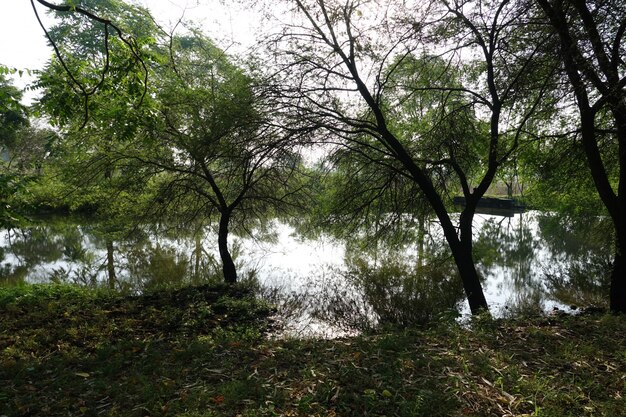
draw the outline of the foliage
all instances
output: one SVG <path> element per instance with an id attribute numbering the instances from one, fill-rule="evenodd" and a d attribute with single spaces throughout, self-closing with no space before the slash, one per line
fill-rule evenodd
<path id="1" fill-rule="evenodd" d="M 164 57 L 170 55 L 171 59 L 155 70 L 155 90 L 156 112 L 135 144 L 138 153 L 125 152 L 129 165 L 148 167 L 163 204 L 155 206 L 175 215 L 191 217 L 210 217 L 215 214 L 227 212 L 235 217 L 262 218 L 270 207 L 279 209 L 295 202 L 286 198 L 288 181 L 297 168 L 299 157 L 291 150 L 297 144 L 275 130 L 267 122 L 269 109 L 265 108 L 262 99 L 255 90 L 254 81 L 245 71 L 232 63 L 230 57 L 199 32 L 194 32 L 188 36 L 173 37 L 169 49 L 160 51 Z"/>
<path id="2" fill-rule="evenodd" d="M 471 182 L 479 184 L 486 167 L 480 162 L 489 151 L 489 127 L 487 122 L 476 114 L 479 108 L 467 90 L 473 86 L 472 74 L 480 64 L 471 61 L 459 64 L 458 68 L 452 68 L 443 56 L 426 54 L 419 56 L 411 54 L 398 57 L 395 62 L 390 63 L 385 74 L 386 83 L 381 93 L 385 101 L 382 105 L 389 118 L 389 128 L 406 143 L 411 153 L 417 155 L 418 162 L 427 170 L 438 188 L 445 194 L 455 194 L 462 186 L 463 178 L 457 178 L 458 170 L 462 171 Z"/>
<path id="3" fill-rule="evenodd" d="M 316 204 L 309 211 L 307 226 L 312 230 L 322 230 L 341 237 L 351 237 L 364 234 L 373 242 L 378 240 L 407 242 L 415 237 L 413 232 L 419 225 L 419 221 L 429 216 L 432 212 L 413 181 L 393 170 L 384 168 L 376 164 L 367 163 L 360 157 L 358 152 L 340 150 L 334 153 L 332 167 L 319 167 L 314 173 L 319 179 L 315 188 Z"/>
<path id="4" fill-rule="evenodd" d="M 25 128 L 29 126 L 28 116 L 26 107 L 21 102 L 22 92 L 18 89 L 6 78 L 4 73 L 0 72 L 0 227 L 11 227 L 18 224 L 21 216 L 12 206 L 11 197 L 17 192 L 24 187 L 28 179 L 17 174 L 11 167 L 11 162 L 17 147 L 18 138 Z"/>
<path id="5" fill-rule="evenodd" d="M 14 174 L 4 174 L 0 174 L 0 227 L 1 229 L 14 227 L 21 223 L 22 217 L 19 213 L 14 210 L 9 202 L 10 197 L 24 186 L 24 181 Z"/>
<path id="6" fill-rule="evenodd" d="M 29 122 L 26 108 L 21 102 L 22 96 L 22 92 L 14 86 L 4 75 L 0 73 L 0 153 L 10 149 L 14 145 L 15 135 L 20 129 L 29 125 Z"/>
<path id="7" fill-rule="evenodd" d="M 587 215 L 594 216 L 608 214 L 595 188 L 586 160 L 582 144 L 577 136 L 573 134 L 559 135 L 551 138 L 549 132 L 543 132 L 543 139 L 525 147 L 519 160 L 521 174 L 527 187 L 525 194 L 529 204 L 534 208 L 545 211 L 553 211 L 577 217 Z M 607 145 L 603 150 L 603 160 L 607 163 L 608 173 L 614 183 L 617 179 L 616 156 Z M 561 130 L 569 129 L 575 122 L 568 117 L 559 122 Z"/>
<path id="8" fill-rule="evenodd" d="M 40 101 L 41 109 L 52 117 L 52 122 L 61 126 L 86 127 L 88 123 L 95 125 L 104 123 L 109 128 L 118 121 L 115 134 L 122 135 L 133 128 L 133 123 L 128 123 L 147 94 L 148 72 L 145 61 L 149 58 L 143 49 L 154 42 L 155 24 L 146 10 L 119 0 L 96 1 L 92 0 L 80 0 L 77 4 L 52 7 L 47 6 L 60 22 L 45 32 L 55 51 L 55 56 L 40 74 L 36 87 L 46 89 Z M 113 97 L 119 99 L 111 101 Z"/>

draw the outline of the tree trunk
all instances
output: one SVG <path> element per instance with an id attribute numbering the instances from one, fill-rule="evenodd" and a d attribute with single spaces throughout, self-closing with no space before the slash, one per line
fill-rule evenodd
<path id="1" fill-rule="evenodd" d="M 469 305 L 471 313 L 475 315 L 481 312 L 488 312 L 488 305 L 484 295 L 478 274 L 474 264 L 472 253 L 472 248 L 471 244 L 458 244 L 452 251 L 463 285 L 464 289 Z"/>
<path id="2" fill-rule="evenodd" d="M 219 252 L 223 266 L 223 273 L 225 282 L 230 283 L 235 283 L 237 280 L 237 275 L 236 268 L 228 248 L 227 239 L 228 241 L 228 230 L 230 218 L 230 213 L 226 212 L 222 212 L 221 214 L 219 226 L 218 239 Z"/>
<path id="3" fill-rule="evenodd" d="M 107 262 L 108 280 L 109 288 L 114 290 L 116 281 L 116 276 L 114 264 L 114 248 L 113 243 L 110 239 L 106 241 L 107 255 Z"/>
<path id="4" fill-rule="evenodd" d="M 626 260 L 623 254 L 618 251 L 615 256 L 611 277 L 610 296 L 610 310 L 615 313 L 621 313 L 626 314 Z"/>
<path id="5" fill-rule="evenodd" d="M 466 207 L 462 212 L 459 219 L 459 235 L 446 233 L 447 238 L 461 278 L 470 309 L 473 315 L 482 312 L 488 312 L 488 306 L 476 268 L 473 257 L 473 249 L 472 237 L 473 233 L 472 226 L 476 205 L 478 200 L 466 197 Z M 456 238 L 452 241 L 448 236 Z"/>
<path id="6" fill-rule="evenodd" d="M 616 227 L 616 250 L 613 267 L 611 275 L 610 290 L 609 299 L 610 297 L 610 310 L 614 313 L 622 313 L 626 314 L 626 258 L 625 254 L 626 248 L 626 227 Z"/>
<path id="7" fill-rule="evenodd" d="M 621 94 L 619 98 L 613 98 L 611 105 L 611 109 L 616 123 L 618 143 L 618 152 L 620 164 L 618 190 L 616 197 L 617 215 L 613 217 L 616 235 L 616 253 L 611 278 L 610 301 L 610 308 L 612 312 L 626 314 L 626 94 Z"/>
<path id="8" fill-rule="evenodd" d="M 473 263 L 471 236 L 471 218 L 475 210 L 478 199 L 483 195 L 493 180 L 497 166 L 496 159 L 498 123 L 501 103 L 492 107 L 491 128 L 492 133 L 489 168 L 474 194 L 470 194 L 468 190 L 464 190 L 467 206 L 472 214 L 469 220 L 470 232 L 466 236 L 462 231 L 459 237 L 441 197 L 427 173 L 416 164 L 409 152 L 393 133 L 388 129 L 384 114 L 376 99 L 372 95 L 358 73 L 357 68 L 347 57 L 343 56 L 342 58 L 353 76 L 358 90 L 372 111 L 377 122 L 377 129 L 381 136 L 378 140 L 394 151 L 396 159 L 405 167 L 428 201 L 440 222 L 446 239 L 453 253 L 468 300 L 473 315 L 481 311 L 488 311 L 488 307 L 477 272 Z M 474 196 L 473 202 L 470 197 Z"/>
<path id="9" fill-rule="evenodd" d="M 199 280 L 200 272 L 200 268 L 202 252 L 201 237 L 201 235 L 198 231 L 197 234 L 195 238 L 195 248 L 194 252 L 195 256 L 194 277 L 197 280 Z"/>
<path id="10" fill-rule="evenodd" d="M 421 274 L 424 268 L 425 264 L 425 236 L 426 232 L 425 227 L 425 215 L 420 214 L 418 221 L 418 232 L 417 255 L 417 271 Z"/>
<path id="11" fill-rule="evenodd" d="M 466 194 L 466 207 L 462 213 L 459 222 L 459 234 L 457 234 L 457 230 L 450 218 L 441 200 L 434 190 L 429 190 L 424 192 L 436 214 L 444 233 L 444 236 L 450 248 L 456 264 L 465 292 L 469 305 L 471 313 L 474 315 L 483 312 L 488 312 L 489 308 L 482 289 L 482 285 L 475 267 L 472 252 L 472 220 L 474 215 L 477 202 L 477 198 L 471 199 Z"/>

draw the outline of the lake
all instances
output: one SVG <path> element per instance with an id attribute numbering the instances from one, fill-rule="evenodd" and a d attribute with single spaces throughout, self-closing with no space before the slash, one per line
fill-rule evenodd
<path id="1" fill-rule="evenodd" d="M 372 241 L 360 236 L 345 241 L 320 232 L 313 238 L 300 235 L 294 227 L 278 220 L 266 231 L 252 231 L 252 236 L 231 236 L 232 251 L 241 277 L 254 282 L 261 295 L 276 304 L 288 333 L 302 335 L 334 335 L 349 334 L 384 323 L 405 324 L 424 322 L 442 315 L 467 315 L 469 311 L 455 268 L 436 222 L 427 222 L 405 242 Z M 112 232 L 106 226 L 85 222 L 47 219 L 26 228 L 0 231 L 0 285 L 15 285 L 30 283 L 61 282 L 92 286 L 104 286 L 128 293 L 139 293 L 150 289 L 203 283 L 218 279 L 220 267 L 216 235 L 210 227 L 201 227 L 194 233 L 163 227 L 137 227 L 129 232 Z M 487 300 L 494 315 L 507 316 L 562 310 L 568 312 L 590 305 L 605 305 L 608 292 L 608 281 L 613 251 L 612 226 L 602 217 L 573 218 L 554 214 L 530 211 L 505 216 L 477 214 L 474 224 L 475 255 Z"/>

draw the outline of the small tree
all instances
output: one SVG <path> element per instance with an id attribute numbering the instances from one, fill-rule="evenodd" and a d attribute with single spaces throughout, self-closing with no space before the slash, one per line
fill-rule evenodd
<path id="1" fill-rule="evenodd" d="M 230 62 L 229 57 L 208 39 L 197 32 L 187 35 L 172 38 L 162 66 L 154 66 L 154 112 L 138 138 L 132 145 L 118 151 L 119 158 L 136 163 L 148 170 L 159 191 L 157 201 L 161 202 L 160 208 L 190 218 L 218 217 L 218 245 L 225 281 L 231 283 L 237 281 L 237 272 L 228 245 L 229 230 L 236 219 L 238 226 L 298 203 L 297 194 L 303 187 L 298 181 L 299 156 L 294 152 L 297 142 L 294 135 L 284 135 L 269 123 L 270 117 L 261 97 L 255 89 L 254 80 L 240 68 Z"/>

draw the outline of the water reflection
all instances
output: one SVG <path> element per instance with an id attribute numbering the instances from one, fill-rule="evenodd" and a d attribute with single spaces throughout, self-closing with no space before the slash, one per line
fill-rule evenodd
<path id="1" fill-rule="evenodd" d="M 614 229 L 609 218 L 605 217 L 596 217 L 574 218 L 567 216 L 544 215 L 537 218 L 540 235 L 551 255 L 551 261 L 545 272 L 546 284 L 551 297 L 558 299 L 567 304 L 582 306 L 589 305 L 605 305 L 609 290 L 615 240 Z"/>
<path id="2" fill-rule="evenodd" d="M 522 314 L 537 314 L 549 308 L 545 301 L 542 273 L 545 251 L 537 234 L 536 212 L 518 214 L 510 217 L 499 217 L 479 215 L 476 220 L 479 226 L 475 241 L 475 251 L 478 269 L 482 276 L 487 278 L 486 287 L 486 292 L 492 294 L 491 298 L 497 300 L 495 308 L 505 314 L 517 315 Z"/>
<path id="3" fill-rule="evenodd" d="M 289 225 L 275 221 L 273 234 L 259 233 L 256 238 L 238 237 L 233 240 L 234 257 L 244 276 L 256 277 L 265 296 L 280 305 L 294 331 L 310 332 L 312 327 L 348 331 L 384 324 L 408 325 L 425 322 L 443 314 L 467 313 L 462 288 L 453 262 L 435 222 L 416 222 L 413 242 L 370 242 L 355 238 L 343 242 L 324 235 L 313 238 L 299 237 Z M 155 227 L 136 228 L 131 232 L 113 233 L 105 227 L 56 221 L 47 221 L 27 228 L 0 232 L 0 284 L 5 285 L 53 281 L 108 287 L 127 292 L 140 292 L 147 289 L 205 283 L 220 279 L 219 257 L 214 247 L 215 235 L 210 227 L 199 227 L 196 234 Z M 598 217 L 579 220 L 547 213 L 527 212 L 508 217 L 478 214 L 475 223 L 475 253 L 488 301 L 495 315 L 534 313 L 574 305 L 603 304 L 607 294 L 612 250 L 612 230 L 610 222 Z M 260 234 L 271 239 L 259 239 Z"/>
<path id="4" fill-rule="evenodd" d="M 439 247 L 432 245 L 423 245 L 413 256 L 405 249 L 402 256 L 398 256 L 398 252 L 392 248 L 381 251 L 375 256 L 368 254 L 349 255 L 346 259 L 346 271 L 344 275 L 348 282 L 352 282 L 371 308 L 377 324 L 406 326 L 426 323 L 445 313 L 455 314 L 457 305 L 464 299 L 464 292 L 454 263 L 449 255 Z M 381 259 L 377 263 L 374 259 Z"/>
<path id="5" fill-rule="evenodd" d="M 610 220 L 603 217 L 574 218 L 554 213 L 528 212 L 509 218 L 482 216 L 477 217 L 476 256 L 480 271 L 486 279 L 487 292 L 490 296 L 492 307 L 506 315 L 533 314 L 554 309 L 570 310 L 591 305 L 604 307 L 607 298 L 614 240 Z"/>
<path id="6" fill-rule="evenodd" d="M 89 262 L 82 247 L 82 234 L 79 229 L 73 228 L 68 229 L 54 225 L 42 225 L 20 230 L 5 231 L 3 239 L 0 243 L 2 248 L 0 252 L 0 261 L 2 265 L 0 278 L 4 284 L 19 284 L 27 282 L 36 282 L 47 281 L 54 270 L 67 261 L 80 263 Z"/>

